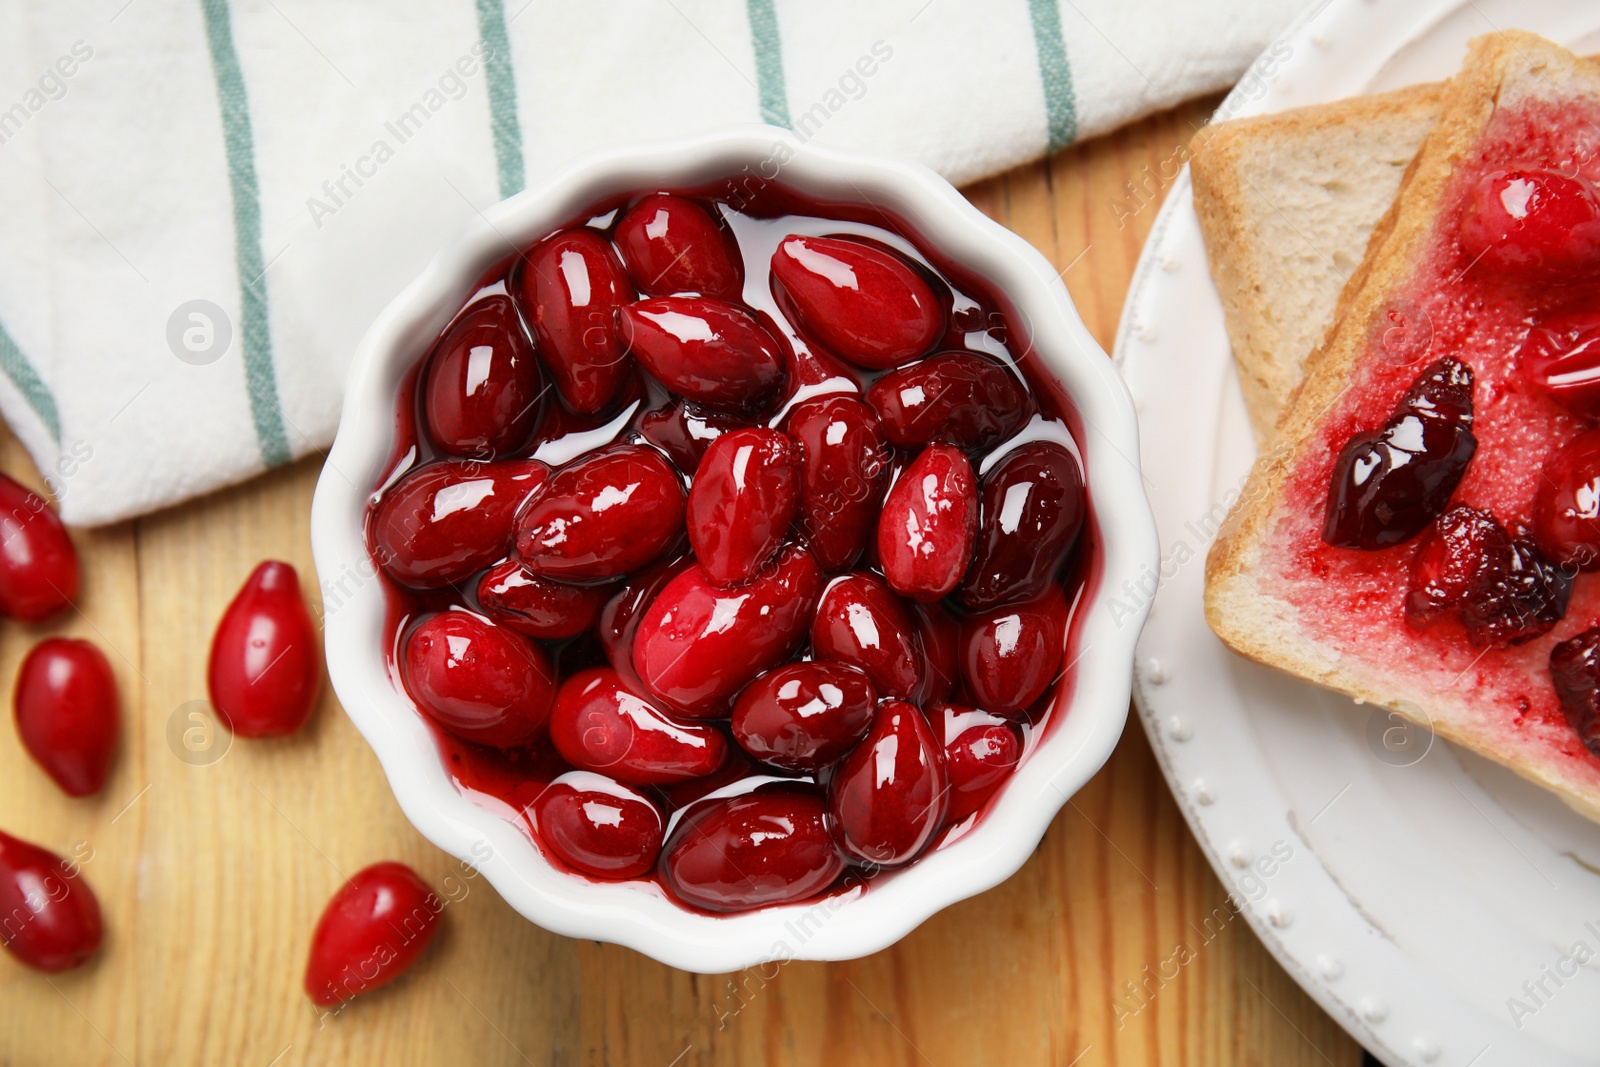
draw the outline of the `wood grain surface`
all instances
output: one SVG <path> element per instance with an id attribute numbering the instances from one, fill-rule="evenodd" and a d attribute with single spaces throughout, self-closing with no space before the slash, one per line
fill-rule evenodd
<path id="1" fill-rule="evenodd" d="M 1357 1065 L 1359 1048 L 1295 986 L 1236 915 L 1181 818 L 1135 720 L 1108 765 L 1058 815 L 1034 857 L 1003 886 L 942 912 L 887 952 L 840 964 L 793 963 L 724 976 L 687 975 L 623 948 L 556 937 L 521 919 L 484 882 L 426 843 L 403 818 L 374 756 L 327 692 L 307 729 L 289 740 L 233 743 L 204 729 L 205 663 L 214 621 L 258 560 L 289 559 L 314 587 L 307 518 L 320 463 L 313 458 L 240 487 L 139 521 L 75 535 L 86 570 L 80 609 L 50 628 L 0 625 L 0 682 L 9 687 L 25 650 L 47 631 L 94 638 L 112 659 L 124 699 L 125 741 L 108 788 L 93 800 L 66 799 L 26 757 L 9 726 L 0 729 L 0 827 L 65 854 L 77 853 L 106 914 L 106 947 L 89 966 L 50 979 L 0 957 L 0 1064 L 279 1065 L 299 1064 L 880 1065 Z M 979 207 L 1035 244 L 1058 265 L 1091 333 L 1109 349 L 1138 252 L 1190 139 L 1217 101 L 1179 108 L 967 190 Z M 331 1016 L 319 1016 L 299 988 L 311 932 L 322 906 L 348 873 L 388 857 L 412 864 L 449 899 L 440 938 L 409 977 Z M 38 486 L 25 452 L 9 436 L 0 441 L 0 467 Z"/>

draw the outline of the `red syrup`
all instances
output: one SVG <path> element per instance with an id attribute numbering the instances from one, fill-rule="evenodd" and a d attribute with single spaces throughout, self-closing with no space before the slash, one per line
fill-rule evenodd
<path id="1" fill-rule="evenodd" d="M 870 205 L 813 200 L 777 184 L 734 180 L 674 191 L 720 219 L 730 246 L 743 256 L 742 309 L 763 324 L 787 359 L 785 379 L 775 397 L 754 411 L 711 410 L 682 399 L 630 362 L 613 399 L 592 413 L 576 413 L 547 389 L 531 440 L 494 460 L 533 458 L 548 464 L 552 474 L 602 448 L 623 444 L 651 446 L 645 431 L 688 402 L 688 436 L 748 426 L 784 429 L 796 406 L 833 395 L 863 399 L 873 382 L 892 372 L 852 365 L 823 347 L 803 325 L 792 297 L 772 286 L 769 262 L 786 234 L 855 237 L 895 251 L 937 295 L 942 328 L 923 356 L 966 351 L 1009 363 L 1022 408 L 988 420 L 1005 428 L 1004 438 L 966 444 L 977 480 L 1012 449 L 1037 441 L 1063 448 L 1082 471 L 1083 422 L 1070 400 L 1033 350 L 1026 317 L 994 286 L 927 246 L 905 222 Z M 412 471 L 448 457 L 428 436 L 421 383 L 436 341 L 429 339 L 396 396 L 394 447 L 369 509 L 368 542 L 385 592 L 388 665 L 395 686 L 405 694 L 401 653 L 410 634 L 426 617 L 447 610 L 483 611 L 477 592 L 483 571 L 431 590 L 403 586 L 382 569 L 384 553 L 370 518 L 385 490 Z M 462 740 L 423 713 L 451 775 L 463 793 L 488 809 L 516 820 L 549 862 L 577 878 L 595 878 L 590 859 L 565 860 L 537 829 L 537 802 L 553 780 L 572 771 L 545 734 L 522 748 L 500 750 Z M 732 695 L 718 717 L 687 717 L 659 698 L 656 706 L 686 724 L 706 724 L 727 735 L 729 759 L 711 776 L 668 786 L 621 786 L 660 807 L 668 852 L 674 847 L 673 830 L 692 807 L 698 825 L 746 825 L 750 804 L 722 820 L 705 818 L 705 795 L 771 794 L 777 810 L 798 803 L 794 789 L 827 805 L 827 782 L 845 757 L 809 775 L 758 762 L 739 747 L 728 727 Z M 1004 716 L 1021 738 L 1019 766 L 1069 711 L 1082 611 L 1101 579 L 1102 557 L 1092 501 L 1084 494 L 1082 530 L 1055 571 L 1069 611 L 1058 675 L 1032 705 Z M 796 883 L 811 901 L 858 889 L 894 872 L 839 851 L 838 873 L 820 890 L 812 883 L 829 873 L 809 838 L 800 847 L 810 866 Z M 538 641 L 560 682 L 584 670 L 614 667 L 593 628 L 571 639 Z M 678 884 L 688 858 L 670 865 L 667 853 L 646 876 L 686 910 L 711 914 L 741 909 L 719 885 L 700 894 Z M 959 814 L 924 832 L 923 856 L 967 834 L 992 808 L 1007 772 L 980 804 L 948 805 Z M 600 202 L 564 227 L 614 241 L 617 221 L 655 189 Z M 958 676 L 953 687 L 929 680 L 926 716 L 935 747 L 950 743 L 939 701 L 972 707 L 969 689 Z M 495 265 L 464 298 L 463 309 L 501 293 L 517 294 L 516 275 L 526 262 L 520 255 Z M 845 561 L 836 571 L 824 568 L 823 585 L 844 574 L 870 574 L 882 581 L 873 528 L 866 529 L 864 553 L 829 553 Z M 901 446 L 885 441 L 887 471 L 869 490 L 880 509 L 891 478 L 906 470 L 924 449 L 920 444 Z M 960 604 L 960 589 L 935 605 L 901 599 L 908 613 L 942 608 L 957 621 L 975 613 Z M 749 895 L 751 908 L 798 901 L 772 894 L 756 874 Z M 675 463 L 699 458 L 708 441 L 686 441 L 661 453 Z M 809 613 L 799 645 L 783 663 L 811 661 Z M 808 518 L 803 503 L 785 544 L 803 542 Z M 690 552 L 687 540 L 665 549 L 656 567 Z M 642 687 L 627 662 L 614 664 L 619 681 Z M 686 494 L 693 488 L 693 472 L 680 469 Z M 648 615 L 653 597 L 644 599 L 633 618 Z M 949 672 L 923 657 L 924 672 Z M 635 279 L 642 292 L 650 292 L 649 279 Z"/>

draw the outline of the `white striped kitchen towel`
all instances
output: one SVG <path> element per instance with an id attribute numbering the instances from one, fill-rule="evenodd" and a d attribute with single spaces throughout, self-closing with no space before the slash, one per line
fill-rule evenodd
<path id="1" fill-rule="evenodd" d="M 824 142 L 922 161 L 958 183 L 993 173 L 1186 98 L 1229 85 L 1293 15 L 1301 0 L 944 0 L 586 0 L 8 0 L 0 19 L 0 412 L 37 460 L 70 523 L 90 525 L 126 518 L 200 494 L 327 446 L 336 426 L 347 359 L 371 319 L 476 212 L 587 149 L 632 138 L 655 138 L 728 122 L 768 121 Z"/>

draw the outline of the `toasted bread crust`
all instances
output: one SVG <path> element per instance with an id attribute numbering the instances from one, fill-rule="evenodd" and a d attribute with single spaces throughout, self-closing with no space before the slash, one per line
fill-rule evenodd
<path id="1" fill-rule="evenodd" d="M 1278 424 L 1275 445 L 1257 461 L 1238 504 L 1229 515 L 1207 557 L 1205 608 L 1209 625 L 1229 647 L 1247 657 L 1362 700 L 1392 709 L 1558 793 L 1579 812 L 1600 822 L 1600 792 L 1593 780 L 1538 761 L 1542 750 L 1506 751 L 1502 742 L 1474 729 L 1474 715 L 1433 693 L 1400 690 L 1405 685 L 1340 650 L 1320 647 L 1297 628 L 1293 605 L 1252 580 L 1277 517 L 1285 510 L 1284 486 L 1314 441 L 1324 415 L 1338 400 L 1366 349 L 1373 323 L 1386 309 L 1386 296 L 1411 277 L 1431 234 L 1448 181 L 1477 141 L 1503 98 L 1570 81 L 1576 73 L 1593 79 L 1589 63 L 1534 35 L 1510 30 L 1473 41 L 1465 68 L 1444 88 L 1441 117 L 1411 165 L 1392 208 L 1375 229 L 1366 258 L 1340 297 L 1341 311 L 1322 346 L 1308 359 L 1305 375 Z"/>

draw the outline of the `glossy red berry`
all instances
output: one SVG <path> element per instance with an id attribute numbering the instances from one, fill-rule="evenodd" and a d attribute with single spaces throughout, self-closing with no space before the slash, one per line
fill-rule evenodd
<path id="1" fill-rule="evenodd" d="M 1555 646 L 1551 652 L 1549 666 L 1552 682 L 1568 722 L 1586 749 L 1596 757 L 1600 757 L 1600 626 L 1585 631 Z"/>
<path id="2" fill-rule="evenodd" d="M 1502 648 L 1530 640 L 1550 630 L 1565 614 L 1573 586 L 1574 573 L 1559 568 L 1530 540 L 1511 537 L 1490 513 L 1458 504 L 1441 515 L 1420 545 L 1414 560 L 1406 605 L 1407 620 L 1414 628 L 1425 628 L 1445 617 L 1454 617 L 1465 629 L 1467 640 L 1476 647 Z"/>
<path id="3" fill-rule="evenodd" d="M 651 694 L 678 713 L 694 717 L 717 717 L 727 714 L 728 702 L 743 686 L 759 674 L 786 661 L 802 643 L 822 586 L 821 572 L 805 549 L 791 545 L 747 584 L 731 590 L 718 589 L 699 566 L 689 568 L 670 581 L 647 608 L 634 637 L 633 659 L 635 670 Z"/>
<path id="4" fill-rule="evenodd" d="M 1600 277 L 1600 200 L 1590 182 L 1554 171 L 1526 168 L 1493 172 L 1481 178 L 1470 195 L 1462 217 L 1461 234 L 1462 251 L 1474 270 L 1495 274 L 1520 282 L 1565 284 Z"/>
<path id="5" fill-rule="evenodd" d="M 621 782 L 634 785 L 664 785 L 710 775 L 723 764 L 729 747 L 723 733 L 705 723 L 679 723 L 629 687 L 610 667 L 581 671 L 564 680 L 557 694 L 550 720 L 551 741 L 564 760 L 578 769 L 603 773 Z"/>
<path id="6" fill-rule="evenodd" d="M 546 639 L 573 638 L 591 628 L 615 588 L 607 585 L 575 585 L 539 577 L 515 559 L 507 559 L 485 572 L 476 589 L 481 611 L 494 622 L 530 636 Z"/>
<path id="7" fill-rule="evenodd" d="M 423 390 L 423 409 L 429 437 L 447 454 L 487 460 L 510 453 L 527 441 L 538 418 L 542 381 L 533 350 L 510 298 L 495 293 L 467 306 L 447 329 L 430 355 Z"/>
<path id="8" fill-rule="evenodd" d="M 42 622 L 71 604 L 77 594 L 80 578 L 78 559 L 71 540 L 59 518 L 42 497 L 0 473 L 0 613 L 27 622 Z"/>
<path id="9" fill-rule="evenodd" d="M 331 1007 L 393 982 L 413 966 L 437 934 L 444 902 L 411 868 L 396 862 L 379 862 L 357 872 L 336 893 L 325 908 L 314 932 L 304 982 L 305 991 L 315 1005 Z"/>
<path id="10" fill-rule="evenodd" d="M 1587 430 L 1568 442 L 1545 462 L 1536 498 L 1534 529 L 1539 546 L 1554 560 L 1588 570 L 1600 569 L 1600 430 Z"/>
<path id="11" fill-rule="evenodd" d="M 1474 378 L 1471 368 L 1448 356 L 1428 366 L 1402 398 L 1380 430 L 1355 434 L 1345 445 L 1336 460 L 1330 481 L 1322 540 L 1333 546 L 1371 550 L 1403 543 L 1425 530 L 1445 509 L 1477 447 L 1472 431 Z"/>
<path id="12" fill-rule="evenodd" d="M 407 690 L 419 707 L 443 729 L 465 740 L 501 749 L 526 744 L 546 726 L 556 688 L 555 674 L 539 645 L 466 611 L 446 611 L 430 617 L 416 627 L 405 641 L 401 675 Z"/>
<path id="13" fill-rule="evenodd" d="M 572 771 L 558 777 L 538 795 L 531 808 L 538 839 L 561 863 L 591 877 L 608 880 L 636 878 L 647 874 L 655 865 L 662 846 L 665 824 L 659 807 L 644 794 L 603 775 L 585 771 Z"/>
<path id="14" fill-rule="evenodd" d="M 992 713 L 1015 716 L 1041 697 L 1060 673 L 1070 612 L 1060 588 L 1052 584 L 1036 599 L 969 616 L 961 623 L 960 644 L 962 674 L 966 689 L 977 706 Z"/>
<path id="15" fill-rule="evenodd" d="M 749 427 L 751 423 L 736 416 L 707 410 L 683 400 L 679 400 L 668 406 L 645 413 L 640 419 L 639 431 L 646 441 L 665 452 L 676 468 L 686 476 L 693 477 L 705 452 L 718 437 L 732 430 Z"/>
<path id="16" fill-rule="evenodd" d="M 507 460 L 491 463 L 448 461 L 429 464 L 411 471 L 384 491 L 370 521 L 369 534 L 374 557 L 399 583 L 416 588 L 434 588 L 454 584 L 502 558 L 512 545 L 511 523 L 519 507 L 548 480 L 548 467 L 535 460 Z"/>
<path id="17" fill-rule="evenodd" d="M 1464 608 L 1461 616 L 1471 645 L 1500 648 L 1526 642 L 1546 633 L 1565 617 L 1576 575 L 1559 567 L 1545 556 L 1532 541 L 1522 538 L 1512 540 L 1512 552 L 1508 569 L 1494 575 L 1488 594 Z"/>
<path id="18" fill-rule="evenodd" d="M 14 703 L 18 733 L 26 750 L 67 795 L 80 797 L 99 792 L 107 779 L 120 736 L 119 703 L 115 680 L 105 656 L 89 641 L 52 637 L 35 644 L 24 660 L 17 678 Z"/>
<path id="19" fill-rule="evenodd" d="M 1423 539 L 1413 560 L 1405 608 L 1406 619 L 1413 628 L 1423 629 L 1489 595 L 1496 575 L 1509 569 L 1513 555 L 1512 540 L 1502 526 L 1486 511 L 1460 505 L 1448 509 L 1435 523 L 1429 535 Z"/>
<path id="20" fill-rule="evenodd" d="M 512 290 L 538 342 L 538 352 L 562 399 L 576 412 L 598 412 L 615 396 L 632 366 L 617 333 L 616 311 L 635 298 L 622 266 L 604 238 L 590 229 L 564 231 L 546 240 L 528 252 L 523 266 L 513 277 Z"/>
<path id="21" fill-rule="evenodd" d="M 211 701 L 220 718 L 236 735 L 251 738 L 277 737 L 296 731 L 308 720 L 321 686 L 320 641 L 317 628 L 304 601 L 295 569 L 286 562 L 266 561 L 257 566 L 219 620 L 210 651 L 208 682 Z"/>
<path id="22" fill-rule="evenodd" d="M 1590 418 L 1600 416 L 1600 308 L 1587 308 L 1582 310 L 1547 319 L 1532 328 L 1519 351 L 1517 362 L 1519 373 L 1533 388 L 1573 413 Z"/>
<path id="23" fill-rule="evenodd" d="M 960 584 L 957 596 L 965 607 L 978 611 L 1038 595 L 1056 576 L 1062 564 L 1076 546 L 1088 508 L 1081 467 L 1076 456 L 1055 442 L 1035 441 L 1006 452 L 984 475 L 979 488 L 980 514 L 973 558 Z"/>
<path id="24" fill-rule="evenodd" d="M 628 350 L 649 373 L 675 394 L 718 411 L 739 413 L 762 409 L 775 397 L 784 380 L 786 358 L 780 342 L 756 316 L 738 306 L 707 297 L 661 297 L 623 307 L 620 316 L 621 335 Z"/>
<path id="25" fill-rule="evenodd" d="M 1566 616 L 1566 607 L 1573 596 L 1573 573 L 1552 563 L 1533 542 L 1518 537 L 1509 543 L 1512 550 L 1509 569 L 1496 577 L 1490 597 L 1462 611 L 1462 620 L 1467 628 L 1467 639 L 1472 645 L 1496 648 L 1522 644 L 1546 633 Z"/>
<path id="26" fill-rule="evenodd" d="M 658 193 L 644 197 L 621 216 L 615 231 L 615 242 L 636 289 L 649 296 L 695 293 L 734 302 L 741 298 L 744 269 L 735 244 L 710 213 L 693 199 Z"/>
<path id="27" fill-rule="evenodd" d="M 558 470 L 516 520 L 516 551 L 534 574 L 569 581 L 595 581 L 619 577 L 658 559 L 683 533 L 685 497 L 681 479 L 661 454 L 645 446 L 617 445 L 583 458 Z"/>
<path id="28" fill-rule="evenodd" d="M 721 587 L 748 581 L 785 542 L 799 506 L 800 480 L 796 450 L 789 438 L 774 429 L 755 428 L 735 430 L 720 436 L 705 453 L 690 489 L 687 506 L 687 531 L 691 547 L 709 579 Z"/>
<path id="29" fill-rule="evenodd" d="M 898 598 L 878 577 L 868 574 L 851 574 L 834 579 L 822 593 L 811 628 L 812 650 L 817 659 L 851 664 L 867 674 L 879 697 L 917 698 L 924 678 L 916 621 L 910 605 Z"/>
<path id="30" fill-rule="evenodd" d="M 890 490 L 884 504 L 877 531 L 877 552 L 886 580 L 895 591 L 918 601 L 935 601 L 952 592 L 971 562 L 978 515 L 978 501 L 973 470 L 964 452 L 949 445 L 931 445 L 909 466 Z"/>
<path id="31" fill-rule="evenodd" d="M 946 778 L 941 747 L 918 708 L 900 700 L 885 700 L 878 707 L 866 737 L 841 763 L 829 781 L 829 808 L 834 820 L 836 838 L 843 850 L 857 860 L 883 866 L 899 866 L 912 860 L 926 846 L 943 820 L 947 802 Z"/>
<path id="32" fill-rule="evenodd" d="M 100 946 L 103 935 L 102 918 L 96 897 L 83 878 L 80 868 L 49 851 L 0 831 L 0 925 L 0 944 L 22 963 L 44 973 L 57 973 L 77 967 L 89 959 Z"/>
<path id="33" fill-rule="evenodd" d="M 1016 728 L 1005 719 L 980 710 L 950 704 L 934 704 L 927 710 L 935 733 L 941 741 L 949 787 L 949 805 L 945 816 L 947 822 L 955 823 L 980 809 L 1012 773 L 1020 759 L 1022 747 Z"/>
<path id="34" fill-rule="evenodd" d="M 699 802 L 680 819 L 663 849 L 659 870 L 664 884 L 675 896 L 694 907 L 713 912 L 741 911 L 804 900 L 825 890 L 842 872 L 845 865 L 829 833 L 829 821 L 824 800 L 811 786 L 774 784 L 743 795 Z"/>
<path id="35" fill-rule="evenodd" d="M 1014 373 L 995 361 L 965 352 L 946 352 L 889 372 L 872 384 L 866 394 L 866 402 L 875 410 L 887 440 L 901 447 L 919 448 L 932 443 L 945 443 L 968 451 L 988 449 L 1013 434 L 1031 415 L 1031 400 Z"/>
<path id="36" fill-rule="evenodd" d="M 796 444 L 802 473 L 800 516 L 806 542 L 825 571 L 843 570 L 856 563 L 874 532 L 889 466 L 889 454 L 874 412 L 856 396 L 834 395 L 803 401 L 792 409 L 784 428 Z"/>
<path id="37" fill-rule="evenodd" d="M 790 664 L 762 674 L 742 690 L 734 706 L 731 725 L 733 736 L 744 750 L 765 763 L 795 772 L 814 773 L 839 759 L 861 739 L 872 720 L 877 696 L 868 677 L 861 670 L 843 663 L 815 661 Z"/>
<path id="38" fill-rule="evenodd" d="M 890 369 L 917 358 L 928 351 L 944 331 L 945 311 L 924 276 L 899 255 L 878 244 L 852 237 L 812 237 L 791 235 L 783 239 L 771 260 L 773 286 L 799 319 L 799 325 L 845 359 L 871 369 Z"/>

